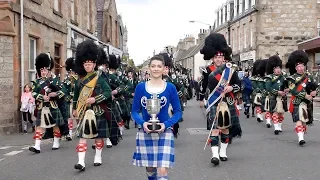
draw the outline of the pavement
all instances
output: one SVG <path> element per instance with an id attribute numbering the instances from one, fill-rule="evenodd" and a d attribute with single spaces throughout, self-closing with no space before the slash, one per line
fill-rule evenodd
<path id="1" fill-rule="evenodd" d="M 184 114 L 184 122 L 182 122 L 180 135 L 175 142 L 176 163 L 173 169 L 170 169 L 169 176 L 171 180 L 198 180 L 211 179 L 234 180 L 318 180 L 320 176 L 319 168 L 320 146 L 320 108 L 315 106 L 314 113 L 315 121 L 314 126 L 308 127 L 308 132 L 305 137 L 306 143 L 304 147 L 298 147 L 297 136 L 294 130 L 294 125 L 288 113 L 285 114 L 285 120 L 282 133 L 277 136 L 273 134 L 273 129 L 267 129 L 263 123 L 258 123 L 255 118 L 245 118 L 241 110 L 241 123 L 243 131 L 243 135 L 241 139 L 235 139 L 228 149 L 227 153 L 229 158 L 227 162 L 221 162 L 219 166 L 215 167 L 210 163 L 211 155 L 210 147 L 203 151 L 203 149 L 209 131 L 205 130 L 206 122 L 204 118 L 203 109 L 199 109 L 197 101 L 191 100 L 185 109 Z M 94 167 L 93 163 L 94 151 L 89 147 L 86 156 L 86 171 L 81 173 L 72 168 L 77 161 L 77 155 L 75 151 L 77 143 L 77 138 L 70 142 L 62 141 L 60 150 L 51 151 L 51 141 L 47 140 L 41 145 L 41 154 L 33 154 L 29 152 L 27 148 L 31 145 L 33 145 L 32 134 L 22 135 L 0 136 L 0 180 L 87 180 L 91 179 L 100 180 L 140 180 L 147 179 L 145 173 L 145 169 L 133 166 L 131 163 L 132 155 L 135 149 L 135 139 L 136 129 L 132 128 L 124 132 L 124 138 L 119 145 L 109 149 L 104 149 L 103 154 L 103 165 L 99 167 Z M 94 140 L 89 140 L 88 146 L 92 144 Z"/>

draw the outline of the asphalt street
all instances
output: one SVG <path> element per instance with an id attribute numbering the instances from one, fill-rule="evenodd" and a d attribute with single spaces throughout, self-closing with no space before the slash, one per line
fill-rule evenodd
<path id="1" fill-rule="evenodd" d="M 215 167 L 210 163 L 211 155 L 211 151 L 209 146 L 205 151 L 203 149 L 208 133 L 205 128 L 206 122 L 204 117 L 203 110 L 198 107 L 198 103 L 195 100 L 189 101 L 184 113 L 184 121 L 181 125 L 181 130 L 180 135 L 175 142 L 176 163 L 174 168 L 169 171 L 169 178 L 172 180 L 195 180 L 210 179 L 233 180 L 318 180 L 320 177 L 320 173 L 318 169 L 320 166 L 320 122 L 320 108 L 315 106 L 314 113 L 315 121 L 314 126 L 308 127 L 308 132 L 305 137 L 306 143 L 304 147 L 298 147 L 297 136 L 294 130 L 294 125 L 288 113 L 285 116 L 285 120 L 282 133 L 277 136 L 273 134 L 273 129 L 267 129 L 263 123 L 258 123 L 255 118 L 245 118 L 241 110 L 241 123 L 243 131 L 243 135 L 241 139 L 235 139 L 228 149 L 227 154 L 229 158 L 227 162 L 221 162 L 219 166 Z M 77 138 L 70 142 L 62 141 L 60 150 L 51 151 L 51 141 L 47 140 L 42 143 L 40 154 L 32 154 L 28 150 L 29 145 L 33 145 L 32 134 L 20 135 L 0 136 L 0 180 L 91 180 L 146 180 L 145 169 L 133 166 L 131 163 L 132 155 L 135 148 L 135 136 L 137 129 L 132 128 L 124 132 L 124 138 L 119 145 L 109 149 L 105 148 L 103 152 L 103 165 L 99 167 L 94 167 L 93 162 L 94 152 L 89 146 L 86 157 L 86 171 L 80 173 L 74 169 L 74 164 L 77 163 L 77 154 L 75 149 L 77 144 Z M 93 141 L 89 141 L 88 146 L 92 145 Z"/>

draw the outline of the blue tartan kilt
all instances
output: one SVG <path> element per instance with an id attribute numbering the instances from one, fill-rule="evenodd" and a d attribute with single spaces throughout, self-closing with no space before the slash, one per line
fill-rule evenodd
<path id="1" fill-rule="evenodd" d="M 96 115 L 96 119 L 97 127 L 98 136 L 92 139 L 99 138 L 109 138 L 110 134 L 109 131 L 108 122 L 105 118 L 105 115 L 103 114 L 99 116 Z M 79 128 L 79 137 L 82 138 L 83 138 L 82 133 L 83 133 L 82 128 Z"/>
<path id="2" fill-rule="evenodd" d="M 61 126 L 65 124 L 66 124 L 66 123 L 59 108 L 53 108 L 51 107 L 49 108 L 53 118 L 57 126 Z M 42 109 L 38 110 L 37 111 L 36 126 L 40 126 L 41 124 L 41 115 Z"/>
<path id="3" fill-rule="evenodd" d="M 141 167 L 156 167 L 172 168 L 174 164 L 174 137 L 172 129 L 166 129 L 162 134 L 155 133 L 151 133 L 147 134 L 141 129 L 139 129 L 136 136 L 136 150 L 133 155 L 133 165 Z"/>
<path id="4" fill-rule="evenodd" d="M 229 127 L 229 133 L 231 137 L 241 137 L 242 133 L 242 130 L 240 124 L 239 117 L 237 113 L 235 105 L 229 105 L 228 103 L 228 107 L 231 115 L 231 127 Z M 216 113 L 217 109 L 217 105 L 212 105 L 214 106 L 211 106 L 210 110 L 207 115 L 207 130 L 211 130 L 211 128 L 214 121 L 213 129 L 217 129 L 217 125 L 218 123 L 217 119 L 215 120 Z"/>

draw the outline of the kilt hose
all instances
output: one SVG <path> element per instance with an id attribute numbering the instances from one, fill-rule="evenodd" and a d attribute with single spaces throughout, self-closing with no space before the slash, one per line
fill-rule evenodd
<path id="1" fill-rule="evenodd" d="M 229 134 L 231 138 L 241 137 L 242 135 L 242 130 L 240 125 L 239 116 L 238 112 L 237 112 L 235 104 L 229 105 L 228 103 L 229 112 L 230 110 L 231 120 L 231 127 L 227 128 L 229 129 Z M 211 106 L 210 110 L 207 115 L 207 130 L 211 130 L 211 128 L 214 121 L 213 129 L 217 129 L 217 125 L 218 123 L 217 119 L 215 120 L 216 113 L 217 109 L 217 104 L 212 106 Z"/>
<path id="2" fill-rule="evenodd" d="M 163 133 L 157 134 L 159 133 L 151 133 L 147 134 L 141 129 L 139 129 L 136 136 L 136 150 L 133 156 L 133 165 L 141 167 L 154 167 L 156 168 L 161 167 L 168 168 L 172 168 L 174 164 L 175 155 L 174 154 L 174 138 L 173 133 L 171 129 L 166 129 Z"/>

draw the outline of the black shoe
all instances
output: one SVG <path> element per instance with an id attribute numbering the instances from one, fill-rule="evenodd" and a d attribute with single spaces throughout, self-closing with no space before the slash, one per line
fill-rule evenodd
<path id="1" fill-rule="evenodd" d="M 229 159 L 226 157 L 220 157 L 220 160 L 223 161 L 227 161 Z"/>
<path id="2" fill-rule="evenodd" d="M 219 159 L 215 157 L 211 158 L 211 163 L 215 165 L 215 166 L 219 165 Z"/>
<path id="3" fill-rule="evenodd" d="M 24 130 L 23 133 L 26 134 L 28 133 L 27 130 Z"/>
<path id="4" fill-rule="evenodd" d="M 129 125 L 125 124 L 124 126 L 126 129 L 130 129 Z"/>
<path id="5" fill-rule="evenodd" d="M 245 116 L 248 118 L 250 118 L 250 114 L 249 113 Z"/>
<path id="6" fill-rule="evenodd" d="M 280 134 L 279 133 L 279 130 L 275 130 L 274 133 L 276 135 Z"/>
<path id="7" fill-rule="evenodd" d="M 306 143 L 304 140 L 300 140 L 302 141 L 299 141 L 299 145 L 302 146 Z"/>
<path id="8" fill-rule="evenodd" d="M 85 171 L 85 167 L 80 164 L 75 164 L 74 168 L 80 171 L 81 173 L 81 171 Z"/>
<path id="9" fill-rule="evenodd" d="M 52 150 L 58 150 L 60 148 L 52 147 Z"/>
<path id="10" fill-rule="evenodd" d="M 255 117 L 254 113 L 253 115 L 252 113 L 252 117 Z"/>
<path id="11" fill-rule="evenodd" d="M 68 134 L 66 137 L 67 142 L 68 141 L 72 141 L 72 139 Z"/>
<path id="12" fill-rule="evenodd" d="M 94 163 L 94 166 L 101 166 L 103 164 L 101 163 Z"/>
<path id="13" fill-rule="evenodd" d="M 268 128 L 271 128 L 271 124 L 266 124 L 267 129 Z"/>
<path id="14" fill-rule="evenodd" d="M 33 147 L 29 147 L 29 151 L 33 152 L 37 154 L 41 153 L 40 152 L 40 150 L 37 150 L 37 149 Z"/>
<path id="15" fill-rule="evenodd" d="M 257 122 L 260 122 L 258 123 L 263 122 L 260 118 L 259 118 L 257 118 Z"/>
<path id="16" fill-rule="evenodd" d="M 94 145 L 92 145 L 92 149 L 96 149 L 96 146 Z"/>

